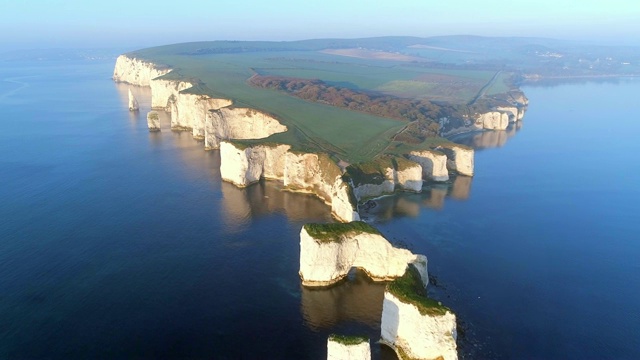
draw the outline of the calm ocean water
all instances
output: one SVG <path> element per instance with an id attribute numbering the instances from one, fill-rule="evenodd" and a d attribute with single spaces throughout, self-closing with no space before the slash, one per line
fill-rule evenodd
<path id="1" fill-rule="evenodd" d="M 139 115 L 126 111 L 126 86 L 111 82 L 112 61 L 0 63 L 0 248 L 0 358 L 120 358 L 124 357 L 263 358 L 325 359 L 326 336 L 332 332 L 366 334 L 378 340 L 383 285 L 371 283 L 358 272 L 340 286 L 324 290 L 303 290 L 298 277 L 299 231 L 304 222 L 330 221 L 329 208 L 310 196 L 281 192 L 277 183 L 269 182 L 241 190 L 220 181 L 218 152 L 208 152 L 187 133 L 148 133 L 144 117 L 149 106 L 148 90 L 134 88 L 143 108 Z M 448 186 L 433 186 L 422 194 L 386 197 L 364 215 L 394 242 L 429 256 L 429 267 L 436 283 L 429 290 L 458 313 L 461 323 L 461 352 L 475 358 L 639 358 L 640 253 L 637 179 L 640 123 L 635 115 L 636 96 L 640 93 L 640 81 L 524 88 L 531 102 L 522 130 L 459 139 L 478 146 L 475 178 L 459 178 Z M 374 344 L 376 358 L 392 358 L 390 351 Z"/>

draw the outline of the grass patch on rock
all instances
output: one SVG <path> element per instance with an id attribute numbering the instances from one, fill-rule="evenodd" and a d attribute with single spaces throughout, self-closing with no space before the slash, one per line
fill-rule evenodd
<path id="1" fill-rule="evenodd" d="M 422 315 L 445 315 L 450 309 L 444 306 L 439 302 L 428 298 L 426 295 L 426 290 L 422 283 L 420 275 L 417 270 L 412 266 L 408 266 L 405 274 L 401 277 L 388 284 L 386 290 L 392 294 L 404 303 L 414 305 Z"/>
<path id="2" fill-rule="evenodd" d="M 304 228 L 311 237 L 321 242 L 338 242 L 342 240 L 342 235 L 349 233 L 365 233 L 381 235 L 377 229 L 367 223 L 360 221 L 353 221 L 355 222 L 343 223 L 328 223 L 324 224 L 316 223 L 305 224 Z"/>
<path id="3" fill-rule="evenodd" d="M 365 342 L 369 342 L 369 338 L 364 336 L 350 336 L 334 334 L 329 335 L 329 341 L 337 342 L 338 343 L 349 346 L 350 345 L 357 345 Z"/>

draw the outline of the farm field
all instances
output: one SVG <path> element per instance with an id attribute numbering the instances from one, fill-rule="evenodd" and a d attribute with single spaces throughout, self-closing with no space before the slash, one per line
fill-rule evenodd
<path id="1" fill-rule="evenodd" d="M 563 43 L 541 39 L 454 37 L 427 38 L 393 37 L 361 39 L 332 39 L 284 42 L 255 42 L 221 41 L 177 44 L 138 50 L 128 55 L 171 67 L 175 70 L 163 77 L 167 79 L 189 80 L 200 85 L 184 91 L 232 100 L 237 107 L 248 107 L 272 114 L 290 128 L 288 132 L 272 136 L 268 141 L 283 142 L 305 150 L 322 150 L 350 162 L 366 161 L 387 150 L 394 135 L 408 125 L 409 120 L 371 115 L 364 111 L 332 106 L 322 101 L 308 101 L 283 91 L 254 87 L 247 81 L 255 75 L 289 79 L 320 80 L 334 91 L 347 89 L 373 97 L 384 96 L 449 105 L 460 108 L 474 103 L 480 99 L 489 99 L 507 92 L 516 86 L 516 80 L 526 69 L 544 68 L 554 74 L 556 64 L 566 70 L 567 61 L 553 63 L 562 51 L 576 50 Z M 577 54 L 568 52 L 566 58 L 577 58 Z M 581 59 L 577 66 L 585 62 Z"/>

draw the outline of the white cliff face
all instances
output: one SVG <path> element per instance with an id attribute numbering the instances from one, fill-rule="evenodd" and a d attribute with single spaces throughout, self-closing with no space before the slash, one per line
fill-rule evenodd
<path id="1" fill-rule="evenodd" d="M 220 169 L 222 179 L 231 182 L 237 186 L 244 187 L 258 181 L 261 177 L 283 181 L 285 187 L 289 190 L 314 194 L 331 206 L 332 214 L 341 221 L 350 221 L 359 220 L 359 216 L 349 194 L 350 188 L 342 180 L 340 171 L 336 164 L 316 154 L 292 152 L 288 145 L 258 145 L 245 147 L 226 141 L 221 141 L 220 146 L 221 165 Z"/>
<path id="2" fill-rule="evenodd" d="M 421 165 L 416 162 L 398 158 L 394 166 L 390 160 L 388 166 L 382 169 L 384 179 L 379 183 L 361 183 L 354 186 L 354 194 L 359 201 L 369 198 L 378 197 L 382 195 L 393 193 L 396 189 L 406 191 L 421 192 L 423 182 L 422 174 L 423 170 Z"/>
<path id="3" fill-rule="evenodd" d="M 128 83 L 133 85 L 142 86 L 150 86 L 151 79 L 161 76 L 169 72 L 169 69 L 161 69 L 152 63 L 134 58 L 130 58 L 126 55 L 121 55 L 117 58 L 114 70 L 113 77 L 115 81 Z"/>
<path id="4" fill-rule="evenodd" d="M 453 360 L 458 359 L 456 341 L 457 336 L 456 329 L 456 319 L 454 314 L 448 311 L 444 314 L 422 314 L 416 306 L 402 301 L 391 293 L 386 291 L 384 297 L 381 327 L 381 340 L 395 348 L 399 348 L 408 356 L 413 359 L 434 359 L 441 358 L 445 360 Z"/>
<path id="5" fill-rule="evenodd" d="M 218 100 L 215 104 L 209 103 L 209 107 L 203 129 L 203 135 L 205 139 L 205 147 L 209 149 L 218 148 L 220 140 L 237 139 L 260 139 L 268 137 L 274 134 L 287 131 L 287 127 L 283 125 L 276 119 L 264 113 L 246 108 L 227 108 L 231 103 L 226 103 L 222 100 Z"/>
<path id="6" fill-rule="evenodd" d="M 509 120 L 509 123 L 513 123 L 517 121 L 522 119 L 523 114 L 520 114 L 520 110 L 518 107 L 514 106 L 504 106 L 502 107 L 497 107 L 496 110 L 501 112 L 507 115 Z"/>
<path id="7" fill-rule="evenodd" d="M 422 169 L 422 176 L 425 180 L 442 181 L 447 181 L 449 178 L 447 167 L 447 158 L 445 154 L 436 151 L 428 150 L 421 151 L 413 151 L 408 155 L 409 159 L 421 165 Z"/>
<path id="8" fill-rule="evenodd" d="M 138 111 L 139 109 L 139 105 L 137 100 L 132 93 L 130 89 L 128 91 L 128 101 L 129 111 Z"/>
<path id="9" fill-rule="evenodd" d="M 422 255 L 416 255 L 405 249 L 395 248 L 381 235 L 357 230 L 349 231 L 335 235 L 330 239 L 318 239 L 310 235 L 305 224 L 300 233 L 300 276 L 304 286 L 325 286 L 333 284 L 344 278 L 352 267 L 363 269 L 373 280 L 382 281 L 394 279 L 400 277 L 404 274 L 408 264 L 414 264 L 427 279 L 426 258 Z"/>
<path id="10" fill-rule="evenodd" d="M 223 106 L 227 106 L 231 105 L 231 101 L 224 99 L 215 99 L 205 95 L 199 95 L 184 93 L 179 93 L 174 97 L 170 98 L 169 102 L 171 106 L 172 115 L 171 120 L 171 126 L 175 129 L 191 129 L 194 138 L 204 139 L 207 120 L 210 110 L 216 110 Z M 172 104 L 173 98 L 175 100 Z"/>
<path id="11" fill-rule="evenodd" d="M 492 130 L 504 130 L 508 127 L 509 121 L 509 117 L 507 113 L 497 111 L 494 111 L 481 114 L 476 118 L 476 124 L 481 124 L 483 129 Z"/>
<path id="12" fill-rule="evenodd" d="M 170 112 L 170 99 L 173 101 L 177 101 L 178 95 L 181 91 L 192 87 L 193 85 L 189 82 L 170 80 L 156 79 L 152 79 L 150 84 L 152 95 L 152 103 L 151 105 L 153 109 L 162 109 Z"/>
<path id="13" fill-rule="evenodd" d="M 474 172 L 474 151 L 473 149 L 453 144 L 453 145 L 440 146 L 435 149 L 444 153 L 447 157 L 447 168 L 457 172 L 462 175 L 473 176 Z"/>
<path id="14" fill-rule="evenodd" d="M 412 164 L 396 170 L 394 176 L 394 181 L 401 190 L 417 192 L 421 192 L 422 188 L 423 181 L 422 176 L 422 167 L 417 163 L 413 162 Z"/>
<path id="15" fill-rule="evenodd" d="M 369 341 L 364 341 L 357 344 L 344 344 L 330 337 L 327 343 L 327 360 L 371 360 L 371 353 Z"/>
<path id="16" fill-rule="evenodd" d="M 147 115 L 147 124 L 150 131 L 160 131 L 160 125 L 159 114 L 155 111 L 150 111 Z"/>

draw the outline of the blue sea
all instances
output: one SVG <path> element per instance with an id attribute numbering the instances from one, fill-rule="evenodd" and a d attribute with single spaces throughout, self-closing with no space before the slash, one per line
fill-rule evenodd
<path id="1" fill-rule="evenodd" d="M 321 290 L 303 289 L 298 275 L 299 231 L 304 223 L 331 221 L 330 208 L 312 196 L 283 192 L 278 182 L 264 182 L 242 190 L 220 180 L 218 151 L 207 151 L 190 134 L 167 131 L 148 133 L 145 116 L 150 106 L 149 90 L 131 87 L 143 107 L 138 114 L 127 111 L 127 86 L 110 80 L 115 59 L 99 60 L 0 62 L 0 341 L 0 358 L 131 358 L 326 359 L 326 338 L 332 332 L 369 335 L 376 359 L 394 359 L 393 351 L 378 344 L 383 287 L 356 271 L 341 285 Z M 426 184 L 423 194 L 404 194 L 382 198 L 361 214 L 397 245 L 429 256 L 430 294 L 458 314 L 460 355 L 464 358 L 640 358 L 640 221 L 638 180 L 640 176 L 640 122 L 636 111 L 640 80 L 624 80 L 523 88 L 531 102 L 523 123 L 507 132 L 466 135 L 455 140 L 477 147 L 475 177 L 459 177 L 444 185 Z"/>

